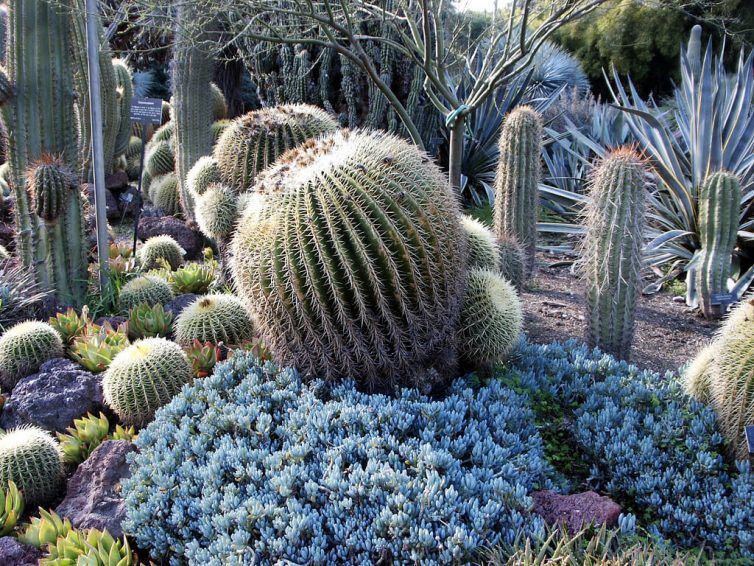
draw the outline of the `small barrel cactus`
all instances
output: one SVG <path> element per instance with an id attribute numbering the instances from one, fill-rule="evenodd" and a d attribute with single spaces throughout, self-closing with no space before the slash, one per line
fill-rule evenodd
<path id="1" fill-rule="evenodd" d="M 729 452 L 734 459 L 747 460 L 749 456 L 745 431 L 746 426 L 754 425 L 754 317 L 750 316 L 752 301 L 750 300 L 735 308 L 743 310 L 743 314 L 734 314 L 722 330 L 716 344 L 713 359 L 708 368 L 709 400 L 717 416 L 719 428 L 729 442 Z"/>
<path id="2" fill-rule="evenodd" d="M 228 112 L 227 105 L 224 94 L 216 84 L 210 82 L 210 89 L 212 100 L 212 114 L 215 121 L 224 119 L 228 117 Z"/>
<path id="3" fill-rule="evenodd" d="M 221 175 L 215 159 L 211 156 L 203 156 L 196 162 L 187 175 L 187 183 L 189 188 L 196 196 L 200 196 L 204 194 L 208 187 L 212 184 L 221 182 Z"/>
<path id="4" fill-rule="evenodd" d="M 53 159 L 46 159 L 30 169 L 27 176 L 27 189 L 32 198 L 34 210 L 39 217 L 46 222 L 54 222 L 63 214 L 68 198 L 68 193 L 76 184 L 75 175 L 61 163 Z"/>
<path id="5" fill-rule="evenodd" d="M 63 356 L 63 345 L 62 338 L 49 324 L 38 321 L 27 321 L 19 323 L 12 327 L 0 337 L 0 384 L 6 392 L 12 390 L 18 380 L 37 371 L 42 363 L 50 359 Z"/>
<path id="6" fill-rule="evenodd" d="M 706 403 L 710 401 L 709 387 L 710 381 L 710 370 L 717 352 L 716 344 L 714 342 L 701 350 L 694 359 L 683 372 L 683 387 L 687 394 L 701 402 Z"/>
<path id="7" fill-rule="evenodd" d="M 525 253 L 525 276 L 529 276 L 534 269 L 537 232 L 537 220 L 539 205 L 540 158 L 542 141 L 542 119 L 539 113 L 527 106 L 520 106 L 511 111 L 504 120 L 499 142 L 500 155 L 495 180 L 495 213 L 494 220 L 495 232 L 498 237 L 513 237 L 518 241 Z"/>
<path id="8" fill-rule="evenodd" d="M 119 305 L 122 311 L 128 311 L 141 304 L 152 306 L 156 304 L 165 304 L 171 301 L 174 297 L 173 293 L 170 286 L 167 281 L 159 277 L 150 275 L 144 275 L 136 278 L 130 281 L 121 289 L 119 297 Z"/>
<path id="9" fill-rule="evenodd" d="M 167 235 L 159 235 L 147 239 L 137 252 L 137 258 L 143 270 L 158 269 L 163 267 L 161 260 L 165 260 L 173 271 L 182 265 L 185 252 L 174 238 Z"/>
<path id="10" fill-rule="evenodd" d="M 161 210 L 168 215 L 178 215 L 181 211 L 178 184 L 178 178 L 174 173 L 170 173 L 153 180 L 150 185 L 149 194 L 150 199 L 156 208 Z"/>
<path id="11" fill-rule="evenodd" d="M 256 179 L 254 204 L 248 204 L 235 234 L 231 262 L 236 287 L 264 340 L 283 365 L 294 365 L 306 375 L 330 378 L 353 376 L 369 389 L 387 389 L 397 382 L 430 386 L 452 372 L 455 355 L 452 341 L 459 315 L 465 268 L 465 238 L 458 220 L 460 208 L 445 178 L 427 155 L 397 137 L 378 132 L 340 132 L 308 142 L 286 154 Z"/>
<path id="12" fill-rule="evenodd" d="M 504 278 L 510 282 L 518 291 L 522 291 L 525 281 L 525 276 L 524 253 L 521 247 L 515 239 L 511 237 L 497 238 L 496 242 L 500 253 L 500 272 Z"/>
<path id="13" fill-rule="evenodd" d="M 252 338 L 253 334 L 253 325 L 241 301 L 236 296 L 225 294 L 217 294 L 199 298 L 184 309 L 177 319 L 175 325 L 175 337 L 177 342 L 184 346 L 191 345 L 195 340 L 217 344 L 221 342 L 227 346 L 234 346 Z"/>
<path id="14" fill-rule="evenodd" d="M 223 133 L 227 128 L 230 125 L 231 121 L 226 119 L 214 121 L 211 127 L 211 132 L 213 143 L 215 145 Z"/>
<path id="15" fill-rule="evenodd" d="M 317 136 L 334 132 L 338 127 L 337 122 L 324 111 L 313 106 L 301 104 L 266 108 L 248 113 L 234 120 L 225 130 L 215 146 L 214 155 L 222 175 L 222 182 L 237 192 L 248 190 L 252 187 L 256 175 L 276 160 L 283 152 Z"/>
<path id="16" fill-rule="evenodd" d="M 145 158 L 145 166 L 150 175 L 153 179 L 173 172 L 175 167 L 175 156 L 172 147 L 168 141 L 158 141 L 151 144 L 148 152 Z"/>
<path id="17" fill-rule="evenodd" d="M 58 444 L 51 434 L 37 427 L 24 427 L 6 432 L 0 436 L 0 484 L 7 485 L 7 481 L 13 481 L 24 496 L 28 508 L 33 508 L 37 505 L 48 503 L 55 499 L 63 485 L 64 477 L 63 472 L 62 455 Z"/>
<path id="18" fill-rule="evenodd" d="M 618 149 L 606 155 L 595 167 L 591 180 L 591 200 L 586 210 L 586 233 L 583 243 L 581 266 L 586 288 L 587 318 L 587 336 L 590 346 L 599 348 L 622 359 L 629 359 L 634 332 L 635 310 L 641 287 L 642 250 L 645 213 L 647 172 L 641 157 L 632 149 Z"/>
<path id="19" fill-rule="evenodd" d="M 205 235 L 216 240 L 222 240 L 230 236 L 235 226 L 238 213 L 238 198 L 231 189 L 221 184 L 211 184 L 203 194 L 196 199 L 196 219 L 200 229 Z"/>
<path id="20" fill-rule="evenodd" d="M 459 353 L 468 361 L 476 365 L 486 366 L 503 360 L 517 343 L 522 329 L 523 318 L 520 302 L 514 287 L 496 272 L 483 269 L 472 269 L 468 275 L 459 329 Z"/>
<path id="21" fill-rule="evenodd" d="M 151 421 L 156 410 L 170 401 L 193 376 L 191 365 L 185 353 L 177 344 L 163 338 L 149 338 L 136 342 L 117 355 L 108 369 L 103 380 L 104 397 L 107 404 L 124 423 L 139 427 L 143 427 Z"/>
<path id="22" fill-rule="evenodd" d="M 171 121 L 166 123 L 157 129 L 154 134 L 151 141 L 155 143 L 160 142 L 165 142 L 172 143 L 174 137 L 175 127 L 175 123 Z M 172 153 L 172 147 L 171 150 Z"/>
<path id="23" fill-rule="evenodd" d="M 465 215 L 461 217 L 461 225 L 466 235 L 467 243 L 467 268 L 472 269 L 476 268 L 494 271 L 499 271 L 500 267 L 500 250 L 497 244 L 494 233 L 481 222 L 469 216 Z"/>
<path id="24" fill-rule="evenodd" d="M 700 304 L 704 318 L 718 318 L 724 313 L 724 307 L 717 303 L 713 303 L 714 295 L 728 292 L 728 281 L 731 276 L 732 258 L 738 234 L 740 204 L 742 196 L 739 181 L 734 174 L 722 171 L 710 175 L 699 189 L 698 196 L 698 217 L 699 237 L 701 245 L 700 256 L 695 270 L 696 276 L 696 284 L 700 297 Z"/>

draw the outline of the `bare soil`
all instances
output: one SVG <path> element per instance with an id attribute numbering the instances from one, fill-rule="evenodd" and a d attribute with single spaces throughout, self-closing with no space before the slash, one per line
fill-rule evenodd
<path id="1" fill-rule="evenodd" d="M 676 371 L 694 357 L 697 351 L 707 343 L 716 331 L 718 323 L 705 320 L 697 313 L 690 310 L 681 299 L 667 292 L 642 296 L 637 310 L 637 324 L 630 361 L 642 369 L 649 369 L 663 373 L 668 370 Z M 528 286 L 521 294 L 525 317 L 524 330 L 530 340 L 537 343 L 562 342 L 572 338 L 583 340 L 585 333 L 585 303 L 583 293 L 583 284 L 568 265 L 560 265 L 562 257 L 542 253 L 538 255 L 538 269 Z"/>

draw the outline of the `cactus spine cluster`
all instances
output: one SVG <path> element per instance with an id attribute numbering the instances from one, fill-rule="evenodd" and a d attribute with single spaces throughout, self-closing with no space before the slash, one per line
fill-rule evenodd
<path id="1" fill-rule="evenodd" d="M 446 179 L 426 155 L 399 138 L 380 132 L 339 132 L 307 143 L 286 153 L 277 163 L 258 176 L 255 191 L 263 197 L 248 206 L 233 239 L 232 266 L 236 287 L 264 341 L 282 363 L 300 368 L 305 375 L 333 378 L 352 376 L 368 389 L 385 389 L 396 382 L 427 385 L 442 379 L 442 373 L 452 371 L 455 354 L 452 342 L 460 310 L 461 293 L 465 276 L 465 242 L 458 218 L 460 210 Z"/>
<path id="2" fill-rule="evenodd" d="M 163 338 L 149 338 L 136 342 L 117 355 L 108 369 L 103 380 L 103 389 L 106 402 L 124 423 L 140 427 L 144 426 L 151 421 L 156 410 L 170 401 L 193 376 L 190 363 L 185 353 L 177 344 Z"/>
<path id="3" fill-rule="evenodd" d="M 495 271 L 484 269 L 471 269 L 468 274 L 466 290 L 464 295 L 459 332 L 459 352 L 467 361 L 483 366 L 502 361 L 517 343 L 522 327 L 523 317 L 519 300 L 515 288 Z"/>
<path id="4" fill-rule="evenodd" d="M 214 56 L 203 44 L 207 43 L 209 29 L 202 29 L 199 34 L 186 32 L 180 24 L 176 28 L 173 67 L 173 120 L 175 128 L 176 169 L 180 207 L 186 219 L 194 221 L 194 201 L 186 183 L 188 173 L 199 158 L 211 152 L 213 145 L 212 127 L 216 93 L 211 90 L 214 65 Z M 195 8 L 181 5 L 179 9 L 178 20 L 190 21 L 196 17 Z"/>
<path id="5" fill-rule="evenodd" d="M 137 252 L 137 258 L 142 269 L 146 270 L 162 268 L 161 260 L 167 262 L 171 269 L 175 270 L 182 265 L 185 252 L 175 240 L 171 236 L 165 235 L 159 235 L 147 239 Z"/>
<path id="6" fill-rule="evenodd" d="M 622 148 L 607 154 L 596 166 L 591 179 L 591 200 L 586 211 L 586 233 L 583 244 L 581 266 L 586 288 L 587 318 L 587 336 L 589 344 L 623 359 L 628 359 L 634 334 L 635 310 L 641 287 L 643 233 L 646 203 L 646 168 L 639 155 L 630 149 Z"/>
<path id="7" fill-rule="evenodd" d="M 714 352 L 701 352 L 695 364 L 702 365 L 705 357 L 711 358 L 706 370 L 707 394 L 711 405 L 715 411 L 720 430 L 729 441 L 729 452 L 732 457 L 739 460 L 747 460 L 749 455 L 745 433 L 745 426 L 754 425 L 754 308 L 754 301 L 750 298 L 736 308 L 712 345 Z"/>
<path id="8" fill-rule="evenodd" d="M 537 233 L 537 220 L 539 205 L 540 158 L 542 139 L 542 119 L 539 113 L 529 107 L 523 106 L 513 109 L 504 120 L 499 142 L 500 155 L 495 180 L 495 209 L 494 220 L 495 232 L 499 238 L 507 237 L 516 239 L 525 252 L 525 274 L 527 278 L 534 270 Z"/>
<path id="9" fill-rule="evenodd" d="M 64 480 L 62 458 L 58 443 L 48 432 L 36 427 L 26 427 L 10 431 L 0 436 L 0 484 L 7 485 L 8 481 L 13 481 L 21 492 L 29 508 L 49 502 L 57 496 Z"/>
<path id="10" fill-rule="evenodd" d="M 152 306 L 159 303 L 163 305 L 173 300 L 174 296 L 169 284 L 163 279 L 159 277 L 150 275 L 144 275 L 136 278 L 130 281 L 121 289 L 119 297 L 119 305 L 122 311 L 128 311 L 136 307 L 141 304 L 146 304 Z"/>
<path id="11" fill-rule="evenodd" d="M 38 321 L 25 321 L 17 324 L 4 333 L 0 339 L 0 384 L 5 391 L 10 391 L 20 379 L 37 371 L 42 363 L 50 359 L 63 356 L 63 345 L 61 337 L 49 324 Z"/>
<path id="12" fill-rule="evenodd" d="M 183 310 L 176 321 L 175 328 L 176 341 L 183 346 L 190 346 L 195 340 L 217 344 L 222 343 L 227 346 L 234 346 L 252 338 L 253 325 L 241 301 L 233 295 L 218 294 L 200 297 Z"/>
<path id="13" fill-rule="evenodd" d="M 699 189 L 698 196 L 698 224 L 701 247 L 699 259 L 696 270 L 696 286 L 700 295 L 700 305 L 705 318 L 717 318 L 723 314 L 723 308 L 718 304 L 713 304 L 713 295 L 727 292 L 728 288 L 727 284 L 731 274 L 732 255 L 736 244 L 739 221 L 739 211 L 741 199 L 741 190 L 739 182 L 734 174 L 722 171 L 710 175 Z"/>
<path id="14" fill-rule="evenodd" d="M 467 245 L 467 269 L 479 268 L 497 272 L 500 268 L 500 250 L 493 233 L 481 222 L 469 216 L 465 215 L 461 219 L 461 225 L 466 235 Z"/>

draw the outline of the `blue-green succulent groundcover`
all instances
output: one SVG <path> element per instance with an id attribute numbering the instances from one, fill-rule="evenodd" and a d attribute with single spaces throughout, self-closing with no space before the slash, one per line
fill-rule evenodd
<path id="1" fill-rule="evenodd" d="M 721 458 L 722 442 L 709 409 L 684 396 L 673 377 L 644 372 L 575 344 L 540 346 L 522 343 L 509 366 L 482 387 L 460 378 L 439 401 L 405 389 L 398 398 L 359 393 L 351 382 L 303 384 L 294 370 L 261 366 L 249 355 L 237 355 L 211 376 L 186 387 L 138 437 L 139 452 L 132 457 L 132 477 L 123 484 L 128 516 L 125 527 L 143 547 L 175 564 L 237 565 L 288 560 L 295 562 L 371 564 L 381 559 L 393 563 L 445 564 L 472 560 L 483 547 L 512 542 L 519 531 L 536 538 L 544 534 L 543 520 L 531 512 L 530 492 L 562 485 L 560 474 L 547 462 L 531 401 L 546 390 L 572 418 L 574 440 L 593 464 L 588 482 L 633 509 L 641 510 L 639 525 L 680 545 L 700 545 L 754 559 L 754 476 L 745 462 L 732 473 Z M 623 528 L 631 528 L 634 516 L 621 518 Z"/>

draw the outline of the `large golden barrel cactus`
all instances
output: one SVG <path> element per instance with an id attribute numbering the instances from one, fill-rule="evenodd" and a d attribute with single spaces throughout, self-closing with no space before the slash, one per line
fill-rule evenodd
<path id="1" fill-rule="evenodd" d="M 280 363 L 296 365 L 305 375 L 328 378 L 351 377 L 369 390 L 387 389 L 393 384 L 430 385 L 454 369 L 453 338 L 458 320 L 464 280 L 465 242 L 459 219 L 459 205 L 442 173 L 421 150 L 385 132 L 341 132 L 312 141 L 288 152 L 258 177 L 255 189 L 258 197 L 248 205 L 232 243 L 232 269 L 237 289 L 262 336 Z"/>

